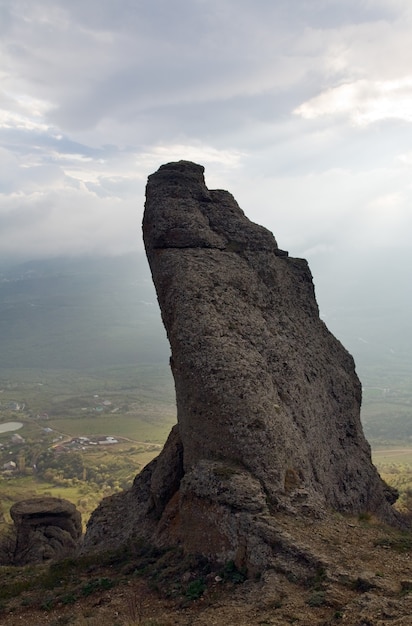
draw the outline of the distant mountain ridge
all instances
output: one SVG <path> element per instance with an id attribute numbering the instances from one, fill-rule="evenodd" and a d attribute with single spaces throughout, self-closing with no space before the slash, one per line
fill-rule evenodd
<path id="1" fill-rule="evenodd" d="M 145 361 L 154 362 L 166 360 L 169 350 L 146 257 L 143 252 L 117 257 L 103 257 L 39 259 L 12 266 L 0 266 L 0 347 L 5 367 L 46 366 L 88 367 Z M 382 303 L 369 302 L 359 285 L 347 286 L 346 290 L 338 289 L 331 278 L 314 272 L 314 281 L 321 313 L 330 328 L 352 354 L 361 371 L 372 364 L 412 361 L 412 333 L 408 331 L 410 327 L 411 311 L 389 295 L 382 295 Z M 67 351 L 67 335 L 72 346 Z"/>
<path id="2" fill-rule="evenodd" d="M 54 259 L 28 262 L 21 265 L 0 269 L 0 349 L 2 356 L 2 368 L 85 368 L 167 361 L 168 348 L 147 263 L 143 253 L 116 258 Z"/>

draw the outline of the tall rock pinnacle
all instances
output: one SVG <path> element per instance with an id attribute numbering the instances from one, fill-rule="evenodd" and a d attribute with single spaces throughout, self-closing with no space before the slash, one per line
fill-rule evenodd
<path id="1" fill-rule="evenodd" d="M 184 161 L 165 165 L 149 177 L 143 223 L 144 240 L 163 319 L 171 347 L 171 366 L 175 382 L 178 420 L 160 456 L 137 477 L 132 490 L 103 502 L 91 518 L 85 546 L 99 546 L 102 524 L 106 529 L 106 540 L 113 541 L 105 521 L 112 515 L 126 516 L 126 533 L 143 534 L 158 543 L 180 543 L 188 551 L 223 560 L 231 558 L 255 570 L 264 567 L 273 557 L 277 513 L 317 516 L 332 510 L 348 513 L 372 512 L 389 523 L 396 518 L 391 506 L 396 497 L 380 478 L 371 461 L 370 448 L 362 432 L 360 417 L 361 388 L 351 356 L 320 319 L 310 271 L 305 260 L 288 257 L 268 230 L 249 221 L 228 191 L 208 191 L 203 178 L 204 167 Z M 133 519 L 126 513 L 133 506 Z"/>

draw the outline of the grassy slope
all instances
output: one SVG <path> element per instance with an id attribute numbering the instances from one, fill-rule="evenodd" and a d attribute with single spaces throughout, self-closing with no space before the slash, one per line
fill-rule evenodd
<path id="1" fill-rule="evenodd" d="M 302 519 L 278 513 L 277 520 L 279 527 L 297 543 L 296 555 L 283 555 L 278 568 L 267 571 L 259 578 L 244 582 L 244 576 L 232 563 L 210 564 L 195 556 L 182 554 L 178 548 L 159 550 L 141 541 L 130 545 L 122 553 L 92 555 L 45 566 L 29 566 L 25 568 L 0 568 L 0 618 L 2 625 L 39 624 L 82 626 L 195 626 L 262 625 L 283 626 L 290 624 L 314 626 L 395 624 L 399 626 L 409 626 L 412 607 L 410 564 L 412 549 L 412 535 L 387 528 L 373 520 L 364 520 L 336 515 L 323 519 Z M 306 554 L 316 554 L 322 563 L 312 575 L 306 573 Z M 301 552 L 304 565 L 301 576 L 292 575 L 294 560 Z"/>

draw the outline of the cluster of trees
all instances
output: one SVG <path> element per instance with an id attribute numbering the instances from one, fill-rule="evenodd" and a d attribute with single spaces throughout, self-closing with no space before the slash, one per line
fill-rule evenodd
<path id="1" fill-rule="evenodd" d="M 407 463 L 403 464 L 387 463 L 389 464 L 380 464 L 378 467 L 380 473 L 385 482 L 398 489 L 400 495 L 396 505 L 399 509 L 405 512 L 412 513 L 412 465 Z"/>
<path id="2" fill-rule="evenodd" d="M 57 454 L 52 450 L 47 450 L 39 456 L 36 466 L 36 475 L 42 479 L 57 486 L 65 487 L 86 485 L 112 492 L 128 488 L 131 484 L 139 468 L 135 461 L 128 455 L 119 454 L 113 455 L 107 454 L 107 459 L 101 460 L 101 456 L 96 457 L 92 454 L 85 455 L 75 451 Z"/>

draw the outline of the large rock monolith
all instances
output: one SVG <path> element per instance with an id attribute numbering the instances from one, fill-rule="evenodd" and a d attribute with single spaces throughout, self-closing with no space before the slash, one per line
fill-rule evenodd
<path id="1" fill-rule="evenodd" d="M 175 382 L 178 422 L 159 457 L 138 476 L 131 490 L 104 501 L 92 516 L 85 541 L 86 549 L 119 544 L 134 535 L 143 535 L 160 544 L 180 543 L 186 551 L 200 553 L 221 561 L 232 559 L 253 571 L 260 570 L 285 553 L 293 554 L 295 549 L 276 527 L 276 514 L 322 516 L 331 511 L 353 514 L 369 512 L 390 523 L 396 520 L 391 505 L 396 497 L 381 479 L 371 461 L 371 453 L 360 423 L 361 386 L 351 356 L 320 319 L 310 270 L 305 260 L 291 257 L 279 248 L 271 232 L 249 221 L 229 192 L 207 190 L 202 166 L 183 161 L 165 165 L 149 177 L 143 225 L 144 240 L 163 320 L 171 347 L 171 366 Z"/>

